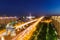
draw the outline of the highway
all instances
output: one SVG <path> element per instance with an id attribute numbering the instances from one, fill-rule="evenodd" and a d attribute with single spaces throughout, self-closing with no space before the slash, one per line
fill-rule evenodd
<path id="1" fill-rule="evenodd" d="M 29 24 L 34 22 L 38 20 L 36 19 L 25 23 L 21 25 L 17 25 L 16 28 L 17 29 Z M 0 35 L 0 39 L 3 40 L 4 38 L 4 36 L 2 36 L 6 34 L 6 30 L 3 30 Z M 8 35 L 7 37 L 9 38 Z"/>
<path id="2" fill-rule="evenodd" d="M 36 29 L 37 24 L 44 18 L 44 16 L 40 18 L 39 18 L 37 22 L 36 22 L 30 26 L 25 30 L 17 35 L 17 36 L 12 39 L 13 40 L 29 40 L 29 39 L 32 35 L 33 33 Z"/>

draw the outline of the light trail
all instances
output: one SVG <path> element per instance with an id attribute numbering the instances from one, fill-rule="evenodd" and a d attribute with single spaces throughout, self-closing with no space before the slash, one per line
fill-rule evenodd
<path id="1" fill-rule="evenodd" d="M 0 32 L 1 35 L 5 30 L 6 29 L 2 30 Z"/>
<path id="2" fill-rule="evenodd" d="M 33 20 L 24 24 L 18 26 L 17 24 L 16 29 L 20 28 L 31 23 L 35 21 L 37 21 L 37 19 Z"/>
<path id="3" fill-rule="evenodd" d="M 37 21 L 37 19 L 30 21 L 25 23 L 21 25 L 17 25 L 16 28 L 16 29 L 21 28 L 21 27 L 29 24 L 35 21 Z M 5 35 L 6 35 L 6 30 L 2 30 L 4 31 L 0 32 L 1 33 L 0 36 L 1 37 Z"/>
<path id="4" fill-rule="evenodd" d="M 13 39 L 11 40 L 29 40 L 29 39 L 32 35 L 33 33 L 36 29 L 37 24 L 44 18 L 44 16 L 40 18 L 39 18 L 37 22 L 32 25 L 25 30 L 19 34 Z"/>
<path id="5" fill-rule="evenodd" d="M 0 32 L 0 37 L 6 34 L 6 30 L 5 29 Z"/>
<path id="6" fill-rule="evenodd" d="M 5 40 L 3 36 L 2 35 L 1 40 Z"/>

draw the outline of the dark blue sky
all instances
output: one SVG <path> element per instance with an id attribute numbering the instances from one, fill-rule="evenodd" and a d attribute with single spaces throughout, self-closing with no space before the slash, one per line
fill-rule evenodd
<path id="1" fill-rule="evenodd" d="M 13 16 L 14 15 L 20 16 L 20 15 L 29 15 L 29 14 L 31 11 L 32 15 L 46 15 L 46 14 L 49 14 L 49 15 L 53 13 L 53 14 L 60 14 L 60 1 L 59 0 L 0 0 L 0 15 L 5 15 L 6 14 L 6 15 L 12 15 Z M 51 13 L 49 14 L 49 13 Z"/>

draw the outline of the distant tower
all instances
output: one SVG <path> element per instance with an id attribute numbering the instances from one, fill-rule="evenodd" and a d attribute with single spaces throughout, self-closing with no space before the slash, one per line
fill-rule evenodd
<path id="1" fill-rule="evenodd" d="M 36 18 L 33 16 L 32 17 L 30 12 L 30 15 L 26 17 L 27 19 L 32 20 L 32 18 Z"/>

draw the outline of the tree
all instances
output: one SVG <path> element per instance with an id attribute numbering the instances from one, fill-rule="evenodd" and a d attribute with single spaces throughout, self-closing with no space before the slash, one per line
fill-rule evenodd
<path id="1" fill-rule="evenodd" d="M 39 23 L 37 27 L 36 26 L 37 29 L 34 33 L 30 40 L 57 40 L 57 36 L 56 35 L 58 34 L 55 33 L 56 31 L 52 23 L 50 22 L 51 23 L 46 23 L 42 22 L 44 23 Z"/>

